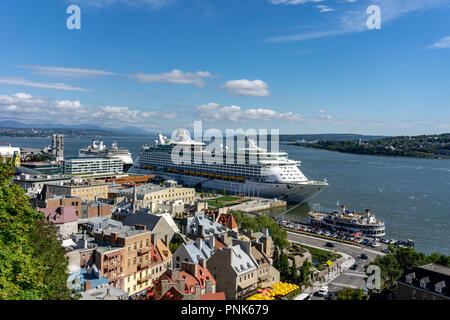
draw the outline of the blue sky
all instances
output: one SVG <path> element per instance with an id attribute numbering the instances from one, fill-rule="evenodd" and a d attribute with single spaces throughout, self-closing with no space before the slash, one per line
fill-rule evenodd
<path id="1" fill-rule="evenodd" d="M 283 133 L 353 133 L 395 135 L 408 135 L 450 132 L 450 0 L 444 0 L 185 0 L 54 0 L 50 1 L 7 0 L 0 2 L 0 38 L 2 45 L 0 52 L 0 120 L 14 120 L 24 122 L 89 123 L 109 127 L 137 126 L 152 131 L 166 131 L 179 127 L 190 129 L 194 120 L 203 120 L 204 128 L 277 128 Z M 66 7 L 76 3 L 81 9 L 81 30 L 68 30 Z M 381 29 L 369 30 L 366 25 L 368 5 L 379 5 L 381 12 Z"/>

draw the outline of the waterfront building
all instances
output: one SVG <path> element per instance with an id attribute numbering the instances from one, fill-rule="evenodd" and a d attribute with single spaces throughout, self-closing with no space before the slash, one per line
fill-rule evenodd
<path id="1" fill-rule="evenodd" d="M 99 184 L 77 183 L 66 183 L 62 185 L 58 185 L 46 184 L 43 189 L 43 192 L 53 195 L 67 196 L 78 197 L 85 201 L 96 201 L 101 198 L 105 200 L 108 196 L 108 184 Z"/>
<path id="2" fill-rule="evenodd" d="M 44 162 L 21 162 L 21 166 L 41 173 L 44 175 L 62 175 L 64 172 L 64 163 L 60 161 L 59 162 L 51 161 L 46 161 Z"/>
<path id="3" fill-rule="evenodd" d="M 13 177 L 13 183 L 17 184 L 24 189 L 36 189 L 36 190 L 44 188 L 44 184 L 56 184 L 61 185 L 70 182 L 72 178 L 56 175 L 48 175 L 38 174 L 34 175 L 28 174 L 21 174 Z"/>
<path id="4" fill-rule="evenodd" d="M 73 234 L 78 233 L 78 217 L 73 207 L 69 206 L 68 207 L 48 208 L 37 208 L 38 211 L 43 212 L 45 216 L 45 220 L 49 222 L 54 224 L 58 229 L 58 233 L 62 239 L 67 239 Z"/>
<path id="5" fill-rule="evenodd" d="M 92 175 L 115 174 L 123 174 L 123 163 L 121 159 L 115 158 L 87 158 L 74 158 L 64 161 L 64 173 L 70 175 Z"/>
<path id="6" fill-rule="evenodd" d="M 138 208 L 150 208 L 152 212 L 155 211 L 157 206 L 160 201 L 172 201 L 181 200 L 185 203 L 192 204 L 194 203 L 195 192 L 195 188 L 187 188 L 171 183 L 167 183 L 160 185 L 150 183 L 130 188 L 116 190 L 116 194 L 115 203 L 123 201 L 133 202 L 135 194 Z"/>
<path id="7" fill-rule="evenodd" d="M 397 280 L 397 285 L 395 299 L 400 300 L 443 300 L 450 301 L 450 268 L 436 264 L 427 264 L 427 265 L 416 267 L 405 272 L 400 279 Z"/>

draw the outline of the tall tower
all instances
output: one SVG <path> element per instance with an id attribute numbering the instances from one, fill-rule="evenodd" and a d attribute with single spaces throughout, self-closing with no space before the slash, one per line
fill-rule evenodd
<path id="1" fill-rule="evenodd" d="M 62 134 L 53 134 L 52 154 L 56 159 L 56 161 L 59 161 L 64 160 L 64 135 Z"/>
<path id="2" fill-rule="evenodd" d="M 137 193 L 136 182 L 134 185 L 133 192 L 132 209 L 132 214 L 136 213 L 138 204 L 137 203 Z"/>

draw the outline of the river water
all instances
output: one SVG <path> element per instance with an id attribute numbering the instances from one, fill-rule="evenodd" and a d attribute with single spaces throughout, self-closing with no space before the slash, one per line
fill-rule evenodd
<path id="1" fill-rule="evenodd" d="M 308 204 L 300 206 L 289 212 L 285 217 L 303 222 L 307 222 L 307 212 L 313 207 L 317 209 L 336 210 L 338 205 L 345 205 L 352 210 L 360 212 L 367 208 L 380 220 L 385 221 L 387 237 L 404 240 L 413 238 L 417 250 L 429 254 L 437 252 L 450 256 L 450 160 L 374 156 L 346 154 L 305 148 L 287 144 L 280 144 L 280 149 L 289 153 L 289 158 L 302 161 L 300 169 L 309 179 L 316 180 L 327 179 L 330 185 Z M 102 139 L 109 147 L 113 141 L 118 141 L 119 146 L 129 148 L 134 160 L 138 155 L 142 144 L 152 144 L 155 138 L 131 137 L 111 138 Z M 42 148 L 52 142 L 50 138 L 4 138 L 0 140 L 10 142 L 13 146 Z M 65 157 L 76 157 L 79 149 L 91 143 L 91 139 L 65 138 Z M 265 213 L 275 216 L 280 214 L 281 210 L 273 210 Z"/>

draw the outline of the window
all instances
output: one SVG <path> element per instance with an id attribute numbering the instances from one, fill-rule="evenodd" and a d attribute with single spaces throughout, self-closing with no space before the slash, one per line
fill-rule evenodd
<path id="1" fill-rule="evenodd" d="M 412 293 L 412 299 L 415 300 L 416 298 L 416 290 L 413 290 Z"/>
<path id="2" fill-rule="evenodd" d="M 137 248 L 137 242 L 134 242 L 133 245 L 133 249 L 136 250 Z"/>

